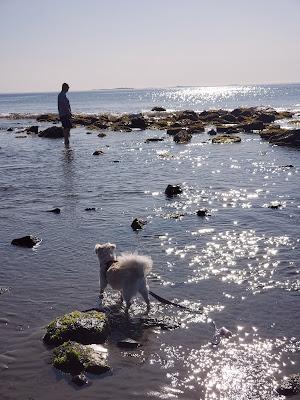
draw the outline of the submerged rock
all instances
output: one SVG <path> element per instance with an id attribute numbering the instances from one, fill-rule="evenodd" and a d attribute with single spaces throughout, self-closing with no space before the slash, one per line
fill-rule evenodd
<path id="1" fill-rule="evenodd" d="M 104 313 L 97 311 L 79 312 L 81 311 L 74 311 L 57 318 L 47 326 L 47 331 L 43 339 L 46 344 L 58 345 L 66 341 L 71 340 L 84 344 L 99 343 L 103 343 L 106 339 L 109 333 L 109 325 L 107 317 Z"/>
<path id="2" fill-rule="evenodd" d="M 79 373 L 81 374 L 73 375 L 72 378 L 72 382 L 78 386 L 82 386 L 87 384 L 89 383 L 88 379 L 84 373 Z"/>
<path id="3" fill-rule="evenodd" d="M 206 209 L 201 209 L 197 211 L 197 215 L 201 217 L 203 217 L 209 215 L 209 213 L 208 209 L 204 208 Z"/>
<path id="4" fill-rule="evenodd" d="M 37 237 L 30 235 L 19 238 L 13 239 L 11 243 L 13 245 L 18 246 L 31 248 L 41 242 L 41 239 Z"/>
<path id="5" fill-rule="evenodd" d="M 163 107 L 159 106 L 156 106 L 152 108 L 151 111 L 163 112 L 167 110 Z"/>
<path id="6" fill-rule="evenodd" d="M 85 211 L 96 211 L 96 208 L 94 207 L 89 207 L 85 208 Z"/>
<path id="7" fill-rule="evenodd" d="M 158 317 L 156 318 L 154 317 L 145 316 L 140 318 L 140 320 L 144 329 L 156 327 L 160 327 L 163 330 L 172 330 L 180 327 L 180 322 L 177 321 L 173 318 L 165 316 L 166 317 Z"/>
<path id="8" fill-rule="evenodd" d="M 231 135 L 221 135 L 212 139 L 212 143 L 217 144 L 217 143 L 224 144 L 237 143 L 241 142 L 241 138 L 239 136 Z"/>
<path id="9" fill-rule="evenodd" d="M 58 347 L 54 349 L 53 366 L 58 369 L 67 372 L 74 374 L 78 374 L 83 371 L 90 372 L 96 374 L 101 374 L 110 370 L 110 368 L 106 361 L 106 349 L 102 346 L 91 344 L 93 345 L 84 345 L 73 341 L 69 341 L 64 343 Z"/>
<path id="10" fill-rule="evenodd" d="M 217 134 L 216 130 L 212 129 L 208 131 L 207 134 L 212 135 L 217 135 Z"/>
<path id="11" fill-rule="evenodd" d="M 131 228 L 135 231 L 137 230 L 141 230 L 146 223 L 147 225 L 147 221 L 144 221 L 137 218 L 135 218 L 131 224 Z"/>
<path id="12" fill-rule="evenodd" d="M 166 187 L 165 192 L 165 194 L 170 197 L 175 195 L 183 193 L 182 192 L 182 190 L 180 186 L 178 185 L 170 185 L 170 184 Z"/>
<path id="13" fill-rule="evenodd" d="M 98 149 L 99 150 L 95 150 L 92 155 L 96 156 L 101 155 L 105 154 L 104 153 L 103 151 Z"/>
<path id="14" fill-rule="evenodd" d="M 152 137 L 154 138 L 149 138 L 145 140 L 145 143 L 156 142 L 160 141 L 164 141 L 164 138 Z"/>
<path id="15" fill-rule="evenodd" d="M 32 126 L 27 128 L 26 127 L 26 132 L 29 133 L 31 133 L 38 134 L 39 126 Z"/>
<path id="16" fill-rule="evenodd" d="M 283 379 L 277 388 L 278 395 L 279 394 L 285 396 L 289 396 L 294 395 L 300 393 L 300 374 L 293 374 L 289 376 L 288 375 L 287 379 Z"/>
<path id="17" fill-rule="evenodd" d="M 97 135 L 97 136 L 101 138 L 103 138 L 107 136 L 104 132 L 102 132 Z"/>
<path id="18" fill-rule="evenodd" d="M 41 131 L 38 135 L 39 137 L 48 138 L 54 138 L 52 139 L 59 138 L 63 138 L 64 136 L 62 127 L 54 126 Z"/>
<path id="19" fill-rule="evenodd" d="M 53 208 L 55 209 L 47 210 L 47 212 L 55 213 L 56 214 L 60 214 L 61 210 L 60 208 Z"/>
<path id="20" fill-rule="evenodd" d="M 142 344 L 135 340 L 130 338 L 127 338 L 117 342 L 118 347 L 122 348 L 133 349 L 137 348 L 141 346 L 141 345 Z"/>
<path id="21" fill-rule="evenodd" d="M 268 205 L 268 208 L 273 209 L 280 209 L 282 206 L 282 204 L 276 201 L 272 202 Z"/>
<path id="22" fill-rule="evenodd" d="M 192 139 L 192 135 L 186 130 L 181 130 L 175 134 L 173 138 L 174 142 L 180 144 L 184 144 L 188 143 Z"/>

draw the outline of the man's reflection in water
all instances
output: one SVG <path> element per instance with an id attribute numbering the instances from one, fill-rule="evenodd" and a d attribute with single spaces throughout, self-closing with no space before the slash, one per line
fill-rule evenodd
<path id="1" fill-rule="evenodd" d="M 62 190 L 64 197 L 69 200 L 68 205 L 73 208 L 76 204 L 72 202 L 70 204 L 70 199 L 74 199 L 77 200 L 78 194 L 76 191 L 76 181 L 75 154 L 74 150 L 69 148 L 65 148 L 62 152 L 62 167 L 63 171 Z"/>

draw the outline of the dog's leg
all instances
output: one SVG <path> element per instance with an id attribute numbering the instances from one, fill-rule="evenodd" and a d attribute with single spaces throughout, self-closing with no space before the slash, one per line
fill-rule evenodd
<path id="1" fill-rule="evenodd" d="M 101 302 L 103 298 L 103 294 L 106 287 L 108 283 L 106 277 L 106 272 L 102 270 L 100 270 L 100 291 L 99 295 L 100 299 Z"/>
<path id="2" fill-rule="evenodd" d="M 146 282 L 140 287 L 139 291 L 147 305 L 147 309 L 146 313 L 148 314 L 150 310 L 150 304 L 148 288 Z"/>
<path id="3" fill-rule="evenodd" d="M 122 289 L 122 297 L 124 300 L 126 305 L 125 309 L 125 313 L 128 314 L 130 306 L 131 306 L 132 291 L 131 288 L 128 288 L 126 287 Z"/>

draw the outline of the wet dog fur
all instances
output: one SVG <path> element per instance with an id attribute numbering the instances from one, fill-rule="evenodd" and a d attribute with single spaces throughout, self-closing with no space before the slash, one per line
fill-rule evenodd
<path id="1" fill-rule="evenodd" d="M 139 255 L 136 253 L 123 253 L 117 257 L 116 254 L 116 244 L 107 243 L 103 244 L 96 244 L 95 251 L 98 257 L 100 265 L 100 298 L 102 301 L 104 291 L 108 283 L 113 289 L 121 291 L 122 301 L 124 300 L 126 304 L 126 313 L 129 309 L 131 304 L 131 299 L 139 292 L 147 305 L 147 312 L 149 312 L 150 308 L 149 294 L 147 282 L 147 274 L 151 271 L 153 263 L 151 258 L 147 256 Z"/>

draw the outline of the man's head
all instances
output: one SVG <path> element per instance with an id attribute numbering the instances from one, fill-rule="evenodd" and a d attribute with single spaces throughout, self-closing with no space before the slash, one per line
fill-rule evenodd
<path id="1" fill-rule="evenodd" d="M 63 83 L 62 86 L 62 90 L 63 92 L 67 92 L 69 89 L 69 85 L 67 83 Z"/>

